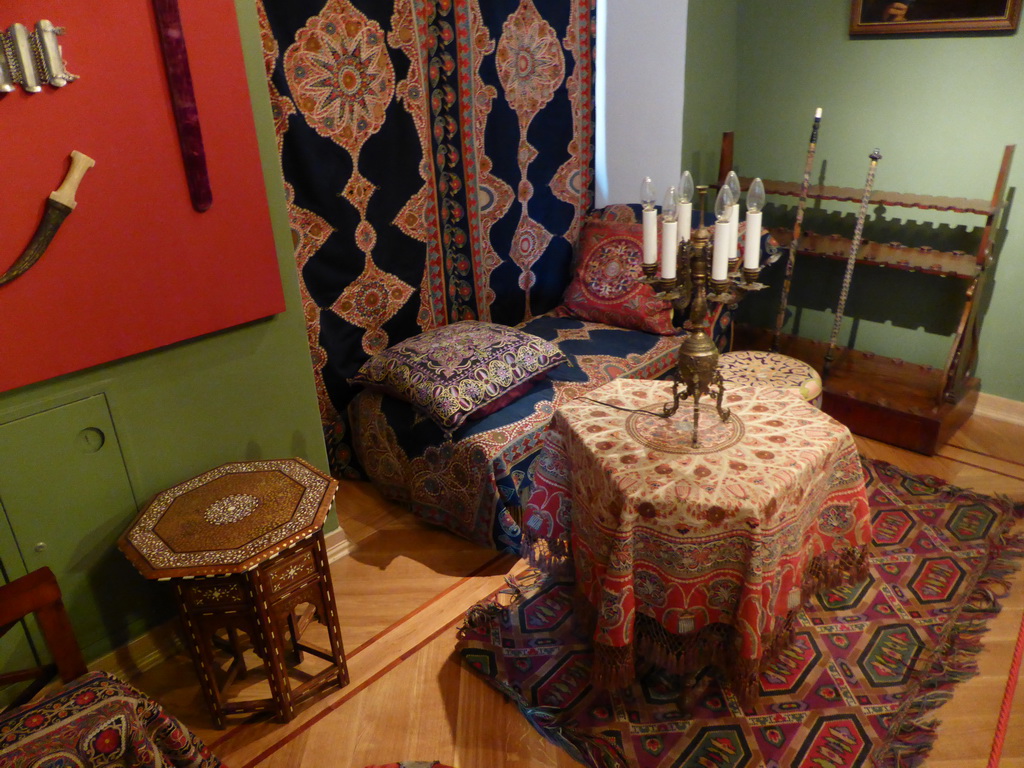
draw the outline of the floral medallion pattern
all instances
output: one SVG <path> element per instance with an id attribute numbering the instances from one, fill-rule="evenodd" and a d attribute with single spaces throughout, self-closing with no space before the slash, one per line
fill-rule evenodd
<path id="1" fill-rule="evenodd" d="M 388 34 L 388 45 L 406 56 L 409 62 L 408 75 L 396 83 L 395 99 L 407 112 L 415 127 L 416 139 L 422 159 L 417 168 L 418 174 L 423 183 L 419 190 L 408 199 L 392 221 L 393 225 L 408 237 L 423 245 L 427 266 L 419 286 L 420 306 L 417 318 L 419 329 L 429 329 L 445 323 L 444 302 L 433 301 L 431 297 L 444 295 L 444 283 L 441 270 L 429 267 L 441 262 L 441 242 L 437 236 L 439 212 L 438 191 L 434 186 L 435 170 L 431 140 L 431 112 L 429 103 L 424 97 L 424 85 L 432 66 L 428 49 L 424 42 L 430 34 L 430 26 L 424 14 L 411 3 L 396 3 L 391 22 L 391 30 Z"/>
<path id="2" fill-rule="evenodd" d="M 221 768 L 222 764 L 201 739 L 150 697 L 106 672 L 92 671 L 54 689 L 21 707 L 15 707 L 0 716 L 0 765 L 38 768 L 77 768 L 87 766 L 123 766 L 127 768 Z"/>
<path id="3" fill-rule="evenodd" d="M 565 63 L 555 31 L 541 15 L 531 0 L 522 0 L 518 9 L 504 24 L 502 38 L 498 46 L 496 62 L 500 81 L 505 89 L 506 97 L 510 105 L 526 122 L 552 99 L 555 89 L 562 83 L 565 73 Z"/>
<path id="4" fill-rule="evenodd" d="M 468 11 L 462 19 L 459 30 L 464 39 L 473 40 L 473 45 L 459 47 L 458 69 L 472 73 L 461 98 L 462 130 L 467 139 L 465 146 L 466 162 L 476 171 L 466 174 L 466 198 L 470 224 L 469 235 L 470 252 L 476 255 L 471 264 L 476 292 L 479 319 L 491 319 L 491 306 L 499 294 L 491 285 L 491 275 L 504 261 L 488 235 L 507 213 L 514 200 L 513 187 L 493 173 L 493 163 L 485 142 L 488 121 L 499 90 L 484 81 L 479 68 L 494 53 L 495 44 L 484 22 L 479 0 L 468 5 Z"/>
<path id="5" fill-rule="evenodd" d="M 517 156 L 521 179 L 518 188 L 518 200 L 521 206 L 521 215 L 514 239 L 512 258 L 522 271 L 517 283 L 527 296 L 527 319 L 531 316 L 529 310 L 529 296 L 536 279 L 532 270 L 550 242 L 550 234 L 530 216 L 528 211 L 534 188 L 528 177 L 528 168 L 539 153 L 526 139 L 529 129 L 538 112 L 552 100 L 556 88 L 565 80 L 565 62 L 554 29 L 540 14 L 531 0 L 522 0 L 518 9 L 505 23 L 496 58 L 499 78 L 510 106 L 516 113 L 519 125 L 519 142 Z"/>
<path id="6" fill-rule="evenodd" d="M 335 141 L 356 157 L 368 137 L 380 129 L 394 91 L 394 70 L 387 52 L 383 29 L 344 0 L 331 0 L 299 33 L 285 54 L 285 66 L 293 96 L 305 119 L 318 133 Z"/>
<path id="7" fill-rule="evenodd" d="M 372 260 L 367 260 L 365 269 L 358 279 L 346 287 L 339 299 L 332 308 L 339 315 L 366 331 L 362 339 L 362 349 L 369 355 L 373 355 L 387 348 L 389 344 L 388 336 L 381 328 L 383 316 L 391 314 L 405 304 L 414 291 L 412 287 L 377 267 Z"/>

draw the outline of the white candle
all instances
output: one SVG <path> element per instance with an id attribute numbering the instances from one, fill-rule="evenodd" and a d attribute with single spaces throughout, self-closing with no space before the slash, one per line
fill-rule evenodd
<path id="1" fill-rule="evenodd" d="M 747 195 L 747 205 L 746 232 L 744 256 L 744 267 L 748 269 L 760 269 L 761 248 L 760 244 L 761 234 L 762 210 L 765 202 L 765 190 L 761 178 L 756 178 L 751 182 Z"/>
<path id="2" fill-rule="evenodd" d="M 676 216 L 679 242 L 686 242 L 690 240 L 692 221 L 692 202 L 695 189 L 692 176 L 688 170 L 683 170 L 677 190 L 678 195 L 677 199 Z"/>
<path id="3" fill-rule="evenodd" d="M 676 280 L 677 254 L 678 243 L 677 234 L 677 222 L 669 218 L 665 218 L 662 225 L 662 250 L 660 278 Z"/>
<path id="4" fill-rule="evenodd" d="M 748 269 L 758 269 L 760 265 L 760 247 L 762 212 L 748 210 L 746 216 L 746 224 L 743 266 Z"/>
<path id="5" fill-rule="evenodd" d="M 739 218 L 740 219 L 739 203 L 738 199 L 732 204 L 729 216 L 729 222 L 730 226 L 729 235 L 729 260 L 732 261 L 738 258 Z"/>
<path id="6" fill-rule="evenodd" d="M 693 206 L 692 202 L 678 202 L 676 206 L 677 234 L 678 242 L 688 242 L 691 234 L 692 208 Z"/>
<path id="7" fill-rule="evenodd" d="M 642 218 L 643 232 L 643 262 L 648 265 L 657 263 L 658 252 L 657 235 L 657 222 L 658 216 L 657 211 L 653 208 L 643 210 Z"/>
<path id="8" fill-rule="evenodd" d="M 728 260 L 729 256 L 731 227 L 729 221 L 719 221 L 715 223 L 713 255 L 711 269 L 711 280 L 726 281 L 728 277 Z"/>

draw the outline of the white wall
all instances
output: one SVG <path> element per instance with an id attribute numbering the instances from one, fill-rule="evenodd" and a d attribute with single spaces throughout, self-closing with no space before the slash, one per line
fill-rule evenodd
<path id="1" fill-rule="evenodd" d="M 642 177 L 651 175 L 660 205 L 668 186 L 677 184 L 681 168 L 683 106 L 688 0 L 598 0 L 598 28 L 596 95 L 596 205 L 638 202 Z"/>

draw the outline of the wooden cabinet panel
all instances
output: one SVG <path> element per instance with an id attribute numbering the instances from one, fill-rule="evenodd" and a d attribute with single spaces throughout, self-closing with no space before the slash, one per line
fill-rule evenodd
<path id="1" fill-rule="evenodd" d="M 56 574 L 77 635 L 87 659 L 129 640 L 128 624 L 148 605 L 147 587 L 116 548 L 116 539 L 138 511 L 105 395 L 97 394 L 0 425 L 0 497 L 11 540 L 0 551 L 7 576 L 11 579 L 45 565 Z"/>

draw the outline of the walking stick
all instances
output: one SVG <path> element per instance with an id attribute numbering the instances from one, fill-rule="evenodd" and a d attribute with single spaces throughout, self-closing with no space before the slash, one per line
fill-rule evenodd
<path id="1" fill-rule="evenodd" d="M 827 377 L 834 355 L 834 351 L 845 309 L 845 305 L 848 295 L 857 254 L 859 250 L 865 220 L 877 165 L 882 156 L 880 150 L 876 148 L 870 155 L 870 163 L 848 257 L 828 349 L 824 358 L 823 379 Z"/>
<path id="2" fill-rule="evenodd" d="M 810 184 L 810 179 L 816 148 L 818 132 L 821 120 L 822 111 L 820 107 L 816 109 L 810 138 L 793 232 L 793 237 L 788 250 L 782 292 L 776 318 L 771 351 L 777 352 L 779 347 L 779 339 L 784 321 L 789 292 L 791 287 L 797 245 L 801 232 L 802 223 Z"/>

